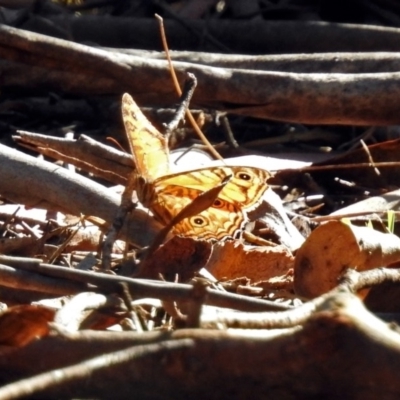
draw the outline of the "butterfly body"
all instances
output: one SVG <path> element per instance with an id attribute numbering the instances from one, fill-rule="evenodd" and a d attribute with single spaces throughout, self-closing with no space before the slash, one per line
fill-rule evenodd
<path id="1" fill-rule="evenodd" d="M 222 239 L 226 237 L 235 237 L 237 233 L 241 231 L 247 219 L 247 212 L 257 207 L 261 201 L 264 193 L 268 187 L 267 179 L 271 176 L 266 170 L 250 167 L 235 167 L 221 166 L 196 169 L 184 172 L 172 173 L 170 169 L 168 148 L 166 138 L 152 126 L 129 95 L 125 94 L 123 98 L 122 108 L 124 122 L 137 170 L 136 188 L 139 201 L 152 212 L 157 220 L 166 225 L 182 210 L 201 194 L 210 189 L 219 185 L 228 177 L 230 178 L 221 191 L 212 206 L 194 216 L 185 219 L 173 226 L 173 233 L 184 236 L 208 239 Z"/>

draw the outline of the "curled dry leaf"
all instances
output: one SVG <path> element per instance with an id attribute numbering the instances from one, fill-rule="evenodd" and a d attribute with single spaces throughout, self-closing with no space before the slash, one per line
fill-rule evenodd
<path id="1" fill-rule="evenodd" d="M 153 278 L 158 278 L 160 273 L 161 275 L 173 277 L 178 273 L 180 282 L 185 282 L 193 277 L 194 272 L 198 271 L 205 266 L 211 254 L 212 244 L 208 241 L 174 236 L 173 238 L 162 245 L 154 252 L 146 257 L 140 265 L 140 277 Z"/>
<path id="2" fill-rule="evenodd" d="M 23 305 L 19 306 L 15 306 L 8 309 L 0 315 L 0 345 L 17 346 L 24 346 L 36 338 L 46 336 L 49 332 L 48 322 L 52 321 L 54 317 L 54 311 L 44 307 L 32 305 Z"/>
<path id="3" fill-rule="evenodd" d="M 268 246 L 252 246 L 244 245 L 237 241 L 227 241 L 225 242 L 220 242 L 214 245 L 212 254 L 206 268 L 217 278 L 223 278 L 232 279 L 245 276 L 253 281 L 259 281 L 266 280 L 272 277 L 281 276 L 286 274 L 293 267 L 294 259 L 292 254 L 286 247 L 282 246 L 266 247 Z"/>
<path id="4" fill-rule="evenodd" d="M 380 232 L 367 227 L 352 226 L 339 221 L 331 221 L 316 228 L 298 251 L 295 258 L 294 287 L 297 294 L 309 298 L 316 297 L 334 288 L 338 283 L 338 279 L 347 268 L 353 268 L 359 271 L 363 271 L 387 265 L 400 260 L 400 238 L 392 234 Z"/>
<path id="5" fill-rule="evenodd" d="M 105 329 L 110 326 L 116 324 L 126 316 L 126 309 L 123 305 L 122 300 L 117 296 L 109 295 L 107 296 L 99 293 L 89 292 L 82 292 L 71 298 L 66 303 L 55 315 L 54 322 L 71 332 L 81 329 Z"/>

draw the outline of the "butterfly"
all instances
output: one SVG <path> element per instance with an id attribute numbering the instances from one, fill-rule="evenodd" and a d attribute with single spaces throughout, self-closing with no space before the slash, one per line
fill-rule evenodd
<path id="1" fill-rule="evenodd" d="M 168 225 L 175 216 L 202 193 L 226 181 L 227 182 L 211 206 L 198 214 L 184 219 L 173 226 L 172 234 L 206 240 L 221 240 L 228 237 L 236 237 L 242 230 L 248 220 L 247 212 L 254 210 L 261 203 L 263 194 L 268 188 L 267 179 L 271 176 L 266 170 L 250 167 L 240 167 L 216 166 L 175 173 L 171 171 L 167 138 L 160 133 L 147 119 L 129 94 L 125 93 L 122 99 L 122 116 L 136 167 L 136 189 L 138 198 L 142 205 L 150 210 L 156 219 L 164 225 Z"/>

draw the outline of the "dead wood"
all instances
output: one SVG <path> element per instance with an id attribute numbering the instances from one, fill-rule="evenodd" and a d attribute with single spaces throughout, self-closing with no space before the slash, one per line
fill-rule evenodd
<path id="1" fill-rule="evenodd" d="M 212 107 L 234 113 L 276 120 L 316 124 L 386 125 L 400 123 L 400 117 L 396 106 L 398 87 L 400 80 L 400 72 L 357 74 L 320 74 L 294 73 L 215 68 L 197 64 L 176 62 L 175 67 L 182 82 L 187 71 L 194 73 L 200 83 L 193 99 L 198 106 Z M 164 61 L 112 53 L 99 49 L 63 41 L 3 26 L 0 29 L 0 53 L 2 57 L 16 62 L 19 68 L 15 68 L 13 63 L 6 62 L 1 64 L 4 88 L 17 84 L 32 88 L 38 86 L 75 93 L 92 93 L 104 92 L 120 93 L 124 90 L 129 92 L 141 102 L 166 103 L 170 104 L 176 100 L 170 82 L 169 74 Z M 101 88 L 97 83 L 100 77 L 110 79 L 115 83 Z M 32 66 L 40 70 L 39 79 L 30 74 Z M 27 77 L 22 83 L 21 76 Z M 20 69 L 25 63 L 26 69 Z"/>
<path id="2" fill-rule="evenodd" d="M 396 72 L 400 70 L 400 56 L 394 52 L 357 52 L 347 53 L 335 52 L 325 53 L 303 54 L 246 55 L 198 52 L 195 51 L 171 51 L 171 57 L 175 62 L 179 61 L 187 63 L 199 64 L 216 67 L 234 69 L 243 69 L 265 71 L 294 72 L 299 73 L 363 73 Z M 117 49 L 107 48 L 108 51 L 152 59 L 164 60 L 166 55 L 162 52 L 129 49 Z"/>
<path id="3" fill-rule="evenodd" d="M 256 388 L 257 398 L 273 398 L 288 399 L 318 397 L 333 399 L 350 397 L 354 398 L 375 399 L 379 396 L 386 399 L 396 399 L 400 394 L 397 371 L 400 366 L 400 336 L 396 331 L 368 312 L 357 298 L 349 294 L 342 293 L 327 298 L 319 311 L 315 313 L 301 326 L 280 332 L 256 331 L 222 331 L 201 329 L 139 334 L 129 333 L 79 333 L 67 336 L 57 335 L 34 342 L 22 348 L 5 350 L 0 359 L 0 369 L 3 382 L 29 375 L 61 368 L 57 387 L 43 385 L 39 392 L 42 398 L 56 397 L 91 396 L 105 398 L 127 398 L 132 391 L 141 399 L 170 399 L 191 398 L 195 399 L 248 398 L 249 391 Z M 116 357 L 121 353 L 110 353 L 124 348 L 128 351 L 130 345 L 138 356 L 120 364 L 108 364 L 107 368 L 99 368 L 108 357 Z M 18 386 L 31 382 L 48 382 L 50 373 L 4 387 L 0 392 L 1 398 L 10 393 L 18 393 Z M 67 379 L 70 365 L 87 360 L 85 365 L 80 364 L 84 373 L 73 380 Z M 92 358 L 107 353 L 104 358 Z M 178 347 L 168 346 L 175 341 Z M 51 350 L 52 357 L 45 356 Z M 43 362 L 38 365 L 38 356 Z"/>
<path id="4" fill-rule="evenodd" d="M 0 275 L 1 285 L 7 287 L 17 289 L 21 289 L 61 296 L 64 295 L 68 295 L 78 293 L 88 287 L 83 283 L 72 282 L 55 278 L 47 277 L 27 271 L 18 270 L 9 266 L 0 264 Z"/>
<path id="5" fill-rule="evenodd" d="M 41 154 L 63 162 L 72 164 L 86 172 L 91 173 L 98 177 L 105 179 L 110 183 L 126 185 L 127 179 L 133 168 L 133 163 L 131 155 L 102 144 L 82 134 L 78 139 L 59 138 L 45 135 L 22 131 L 18 131 L 19 136 L 12 137 L 18 144 L 35 151 Z"/>
<path id="6" fill-rule="evenodd" d="M 0 145 L 0 174 L 2 178 L 0 185 L 0 191 L 4 197 L 13 201 L 34 207 L 63 211 L 70 214 L 77 215 L 96 216 L 103 219 L 107 223 L 111 223 L 117 211 L 120 201 L 120 197 L 105 187 L 89 179 L 69 171 L 59 166 L 32 157 L 4 146 Z M 121 232 L 122 236 L 129 237 L 132 242 L 141 245 L 146 245 L 159 229 L 159 225 L 142 210 L 134 210 L 128 218 Z"/>
<path id="7" fill-rule="evenodd" d="M 58 372 L 63 376 L 56 380 L 53 373 L 44 373 L 22 381 L 17 384 L 11 384 L 0 389 L 0 398 L 13 399 L 42 392 L 43 390 L 48 391 L 55 387 L 57 392 L 60 383 L 64 384 L 73 383 L 80 381 L 86 381 L 92 376 L 94 371 L 108 370 L 111 366 L 124 369 L 129 367 L 130 363 L 136 359 L 141 359 L 153 353 L 157 356 L 162 357 L 159 350 L 165 350 L 167 354 L 174 349 L 183 349 L 192 345 L 192 341 L 188 340 L 179 340 L 144 346 L 137 346 L 109 354 L 102 355 L 93 359 L 86 360 L 79 364 L 64 368 Z M 108 398 L 112 393 L 103 393 Z"/>
<path id="8" fill-rule="evenodd" d="M 188 23 L 166 19 L 164 22 L 170 48 L 174 50 L 198 50 L 216 52 L 221 52 L 221 46 L 215 45 L 215 40 L 233 53 L 242 54 L 269 54 L 335 52 L 373 51 L 398 51 L 400 47 L 398 39 L 400 33 L 399 29 L 367 25 L 339 24 L 322 22 L 284 21 L 265 21 L 193 20 Z M 56 27 L 66 26 L 64 38 L 71 38 L 80 43 L 89 42 L 104 46 L 156 50 L 161 50 L 158 22 L 154 19 L 134 18 L 115 18 L 96 16 L 81 16 L 77 18 L 71 15 L 49 17 Z M 41 29 L 38 23 L 28 22 L 21 28 L 51 35 L 47 24 L 45 30 Z M 60 38 L 60 32 L 55 30 L 54 35 Z"/>
<path id="9" fill-rule="evenodd" d="M 108 274 L 88 272 L 40 263 L 36 264 L 16 263 L 16 268 L 27 271 L 34 272 L 49 277 L 63 279 L 70 281 L 93 285 L 94 287 L 106 292 L 119 292 L 121 283 L 125 284 L 130 291 L 133 298 L 159 298 L 166 301 L 189 301 L 191 296 L 192 286 L 187 284 L 176 284 L 168 282 L 147 280 L 145 279 L 136 279 L 120 276 L 113 276 Z M 223 307 L 234 308 L 240 310 L 249 311 L 286 310 L 290 307 L 281 304 L 234 294 L 209 289 L 207 297 L 206 304 Z"/>
<path id="10" fill-rule="evenodd" d="M 261 399 L 335 398 L 397 399 L 400 394 L 397 370 L 400 366 L 400 339 L 398 327 L 388 325 L 368 312 L 354 293 L 369 287 L 400 280 L 400 270 L 377 269 L 360 274 L 351 270 L 333 290 L 297 308 L 211 289 L 206 281 L 196 280 L 199 286 L 191 285 L 131 278 L 46 264 L 38 260 L 26 260 L 0 256 L 0 286 L 40 296 L 46 292 L 50 296 L 79 293 L 94 297 L 98 304 L 105 304 L 117 294 L 123 298 L 136 332 L 65 332 L 64 328 L 85 329 L 73 314 L 85 306 L 78 295 L 57 313 L 51 334 L 19 347 L 0 346 L 0 400 L 32 395 L 36 398 L 129 398 L 133 395 L 140 399 L 248 399 L 251 392 Z M 300 123 L 373 124 L 392 124 L 400 121 L 396 106 L 400 77 L 400 59 L 396 53 L 371 53 L 377 49 L 397 51 L 400 30 L 370 27 L 313 23 L 299 24 L 230 24 L 212 21 L 208 30 L 202 21 L 194 21 L 192 31 L 168 20 L 173 46 L 180 32 L 181 44 L 187 40 L 197 44 L 201 28 L 210 49 L 224 36 L 251 50 L 250 37 L 267 42 L 272 49 L 283 48 L 286 53 L 330 48 L 331 54 L 267 56 L 258 57 L 176 54 L 174 60 L 181 82 L 187 71 L 195 73 L 200 85 L 193 101 L 198 105 L 239 114 Z M 142 102 L 170 105 L 176 100 L 164 59 L 160 55 L 90 47 L 0 26 L 0 67 L 5 91 L 15 87 L 57 91 L 72 95 L 91 94 L 114 95 L 118 102 L 122 92 L 128 91 Z M 54 165 L 0 147 L 0 193 L 8 199 L 34 206 L 40 206 L 74 214 L 96 215 L 109 225 L 120 210 L 120 197 L 109 189 Z M 111 182 L 125 184 L 132 167 L 131 157 L 88 141 L 53 139 L 21 132 L 18 142 L 52 157 L 73 164 Z M 99 36 L 109 32 L 109 40 L 122 40 L 113 34 L 128 33 L 126 41 L 158 41 L 158 27 L 143 20 L 133 27 L 121 18 L 88 31 L 103 18 L 82 18 L 87 24 L 81 26 L 75 17 L 66 16 L 63 21 L 71 24 L 64 32 L 66 38 L 93 33 Z M 122 236 L 137 245 L 152 243 L 159 226 L 145 213 L 135 210 L 122 230 Z M 146 320 L 139 329 L 160 329 L 152 332 L 140 332 L 134 323 L 135 307 L 140 308 Z M 189 267 L 179 260 L 177 270 L 160 269 L 165 277 Z M 298 247 L 288 229 L 283 236 L 293 249 Z M 149 29 L 138 38 L 129 35 L 137 29 Z M 207 254 L 201 259 L 193 252 L 196 263 L 206 264 Z M 247 258 L 242 260 L 244 275 L 251 259 Z M 27 23 L 41 23 L 40 18 L 31 16 Z M 67 26 L 60 23 L 54 29 L 59 33 Z M 358 55 L 354 52 L 362 48 L 372 52 Z M 167 262 L 167 256 L 160 255 L 156 262 Z M 298 27 L 287 33 L 277 29 Z M 233 25 L 242 27 L 236 32 L 229 31 Z M 351 48 L 348 54 L 333 52 Z M 272 220 L 281 221 L 281 215 L 273 215 Z M 116 20 L 121 25 L 109 30 Z"/>
<path id="11" fill-rule="evenodd" d="M 324 294 L 295 308 L 281 312 L 240 313 L 236 311 L 228 310 L 222 311 L 216 315 L 204 313 L 201 322 L 201 327 L 215 328 L 221 325 L 228 328 L 257 329 L 272 329 L 292 327 L 303 323 L 309 319 L 312 314 L 324 308 L 325 301 L 338 293 L 350 292 L 355 294 L 367 288 L 379 288 L 382 283 L 395 283 L 400 281 L 400 270 L 396 269 L 380 268 L 375 269 L 360 273 L 352 269 L 348 269 L 341 278 L 339 284 L 335 288 Z"/>
<path id="12" fill-rule="evenodd" d="M 75 282 L 55 277 L 50 277 L 39 274 L 34 271 L 34 266 L 40 264 L 41 260 L 37 259 L 32 259 L 24 257 L 11 257 L 0 255 L 0 262 L 1 294 L 2 301 L 9 301 L 9 304 L 17 303 L 18 304 L 25 304 L 29 303 L 53 296 L 58 296 L 69 295 L 83 291 L 88 289 L 88 285 L 83 282 Z M 25 265 L 25 269 L 19 267 Z"/>

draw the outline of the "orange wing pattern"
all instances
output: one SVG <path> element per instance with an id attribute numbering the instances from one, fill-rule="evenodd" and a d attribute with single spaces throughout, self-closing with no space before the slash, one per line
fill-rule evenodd
<path id="1" fill-rule="evenodd" d="M 166 139 L 148 120 L 143 114 L 140 109 L 129 94 L 125 93 L 122 99 L 122 111 L 123 119 L 128 139 L 138 173 L 142 177 L 147 181 L 151 182 L 160 177 L 170 173 L 170 166 L 168 144 Z"/>
<path id="2" fill-rule="evenodd" d="M 219 194 L 213 206 L 209 207 L 197 215 L 185 219 L 174 226 L 173 233 L 188 237 L 219 240 L 228 237 L 235 237 L 247 220 L 247 212 L 257 207 L 262 200 L 262 196 L 268 187 L 267 180 L 271 175 L 267 172 L 260 169 L 249 167 L 209 167 L 181 173 L 170 173 L 169 162 L 169 153 L 166 138 L 147 120 L 129 94 L 124 94 L 122 102 L 122 110 L 125 126 L 137 169 L 137 189 L 138 197 L 142 204 L 151 210 L 157 220 L 166 225 L 184 208 L 202 193 L 209 190 L 218 185 L 227 177 L 232 176 Z"/>

